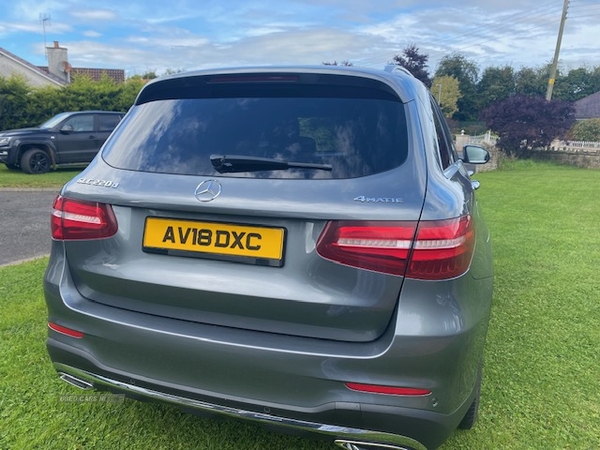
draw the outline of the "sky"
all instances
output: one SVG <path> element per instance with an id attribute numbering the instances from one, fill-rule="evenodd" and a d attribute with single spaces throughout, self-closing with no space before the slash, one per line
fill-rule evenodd
<path id="1" fill-rule="evenodd" d="M 35 65 L 46 65 L 45 45 L 52 47 L 54 40 L 67 49 L 69 61 L 73 67 L 124 69 L 127 77 L 154 71 L 158 76 L 168 71 L 183 71 L 219 67 L 282 64 L 320 64 L 324 62 L 349 61 L 356 66 L 382 68 L 409 45 L 415 45 L 421 54 L 429 55 L 428 68 L 432 75 L 442 57 L 459 52 L 483 69 L 489 66 L 536 67 L 552 62 L 565 0 L 285 0 L 1 0 L 0 5 L 0 47 Z M 600 0 L 569 0 L 559 63 L 563 69 L 600 66 Z"/>

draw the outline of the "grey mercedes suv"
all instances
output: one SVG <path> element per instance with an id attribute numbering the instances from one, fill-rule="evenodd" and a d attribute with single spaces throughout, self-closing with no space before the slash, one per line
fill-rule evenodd
<path id="1" fill-rule="evenodd" d="M 270 67 L 201 71 L 162 77 L 147 84 L 99 154 L 79 177 L 66 184 L 55 201 L 51 218 L 52 250 L 44 281 L 48 313 L 48 352 L 60 377 L 78 388 L 105 390 L 178 405 L 188 410 L 221 414 L 328 438 L 344 449 L 431 449 L 440 445 L 456 427 L 471 428 L 476 420 L 482 373 L 482 358 L 492 299 L 492 262 L 489 236 L 473 192 L 478 187 L 464 164 L 485 164 L 490 155 L 481 147 L 467 146 L 458 153 L 441 112 L 426 87 L 398 66 L 381 71 L 342 67 Z"/>

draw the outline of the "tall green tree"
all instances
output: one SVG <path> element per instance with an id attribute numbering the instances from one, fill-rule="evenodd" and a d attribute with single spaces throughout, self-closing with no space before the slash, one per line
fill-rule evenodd
<path id="1" fill-rule="evenodd" d="M 600 66 L 596 66 L 590 73 L 591 81 L 590 80 L 590 85 L 591 89 L 594 93 L 600 91 Z"/>
<path id="2" fill-rule="evenodd" d="M 436 99 L 446 117 L 450 118 L 458 109 L 457 103 L 461 96 L 458 79 L 450 76 L 442 76 L 440 77 L 435 77 L 432 82 L 431 92 Z"/>
<path id="3" fill-rule="evenodd" d="M 569 101 L 575 101 L 599 91 L 600 89 L 600 70 L 596 69 L 589 69 L 584 67 L 570 70 L 567 75 L 557 77 L 553 91 L 553 98 Z"/>
<path id="4" fill-rule="evenodd" d="M 477 84 L 479 76 L 479 66 L 473 61 L 468 59 L 465 55 L 458 53 L 454 53 L 450 55 L 443 57 L 439 64 L 435 73 L 435 77 L 440 77 L 445 75 L 455 77 L 459 82 L 459 86 L 462 97 L 457 101 L 458 110 L 453 116 L 454 119 L 460 121 L 472 121 L 477 120 L 478 115 L 477 98 Z"/>
<path id="5" fill-rule="evenodd" d="M 432 86 L 432 81 L 429 74 L 427 62 L 428 62 L 428 55 L 419 53 L 419 49 L 415 44 L 411 44 L 403 49 L 402 54 L 394 56 L 392 64 L 395 64 L 405 68 L 414 76 L 422 82 L 429 88 Z"/>
<path id="6" fill-rule="evenodd" d="M 501 101 L 507 98 L 511 95 L 515 93 L 515 74 L 512 67 L 507 65 L 503 67 L 488 67 L 484 70 L 480 80 L 477 85 L 479 101 L 479 109 L 485 109 L 495 102 Z"/>
<path id="7" fill-rule="evenodd" d="M 518 95 L 532 95 L 545 96 L 547 88 L 549 73 L 549 68 L 546 66 L 536 68 L 524 67 L 515 73 L 515 93 Z"/>

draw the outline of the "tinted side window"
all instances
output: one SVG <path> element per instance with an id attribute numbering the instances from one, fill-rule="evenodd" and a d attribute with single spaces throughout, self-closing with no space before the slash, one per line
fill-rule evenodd
<path id="1" fill-rule="evenodd" d="M 443 170 L 445 169 L 454 163 L 457 159 L 456 152 L 453 143 L 452 136 L 442 112 L 433 98 L 431 96 L 431 101 L 433 112 L 437 138 L 439 155 Z"/>
<path id="2" fill-rule="evenodd" d="M 112 131 L 117 125 L 120 121 L 121 117 L 117 115 L 107 115 L 103 114 L 97 116 L 98 131 Z"/>
<path id="3" fill-rule="evenodd" d="M 127 117 L 125 123 L 107 143 L 103 156 L 108 163 L 116 167 L 132 170 L 167 173 L 265 178 L 349 178 L 369 175 L 391 169 L 402 164 L 406 158 L 408 149 L 404 105 L 399 101 L 376 98 L 301 97 L 270 97 L 205 98 L 156 100 L 136 106 Z M 238 155 L 280 159 L 286 161 L 330 164 L 334 167 L 331 172 L 298 169 L 239 173 L 223 175 L 216 173 L 210 162 L 210 155 Z"/>
<path id="4" fill-rule="evenodd" d="M 92 114 L 88 115 L 77 115 L 67 120 L 62 126 L 73 126 L 73 131 L 78 132 L 94 132 L 94 118 Z"/>

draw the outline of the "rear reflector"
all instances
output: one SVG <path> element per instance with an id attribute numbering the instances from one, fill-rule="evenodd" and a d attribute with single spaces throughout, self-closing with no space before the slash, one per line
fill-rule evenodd
<path id="1" fill-rule="evenodd" d="M 349 389 L 362 392 L 388 395 L 409 396 L 425 396 L 431 394 L 431 390 L 416 388 L 398 387 L 375 385 L 356 383 L 344 383 Z"/>
<path id="2" fill-rule="evenodd" d="M 84 337 L 84 333 L 65 327 L 62 326 L 51 322 L 48 322 L 48 327 L 53 330 L 59 333 L 75 338 L 82 338 Z"/>
<path id="3" fill-rule="evenodd" d="M 67 240 L 98 239 L 110 237 L 117 232 L 118 226 L 114 213 L 111 206 L 106 204 L 70 199 L 59 195 L 54 201 L 51 219 L 51 226 L 52 238 L 58 240 Z"/>
<path id="4" fill-rule="evenodd" d="M 433 280 L 448 279 L 462 275 L 469 267 L 473 253 L 475 236 L 472 221 L 469 215 L 458 218 L 440 221 L 421 221 L 417 227 L 417 222 L 411 221 L 398 222 L 394 221 L 334 221 L 327 224 L 317 243 L 317 252 L 326 259 L 346 265 L 384 273 L 418 279 Z"/>

